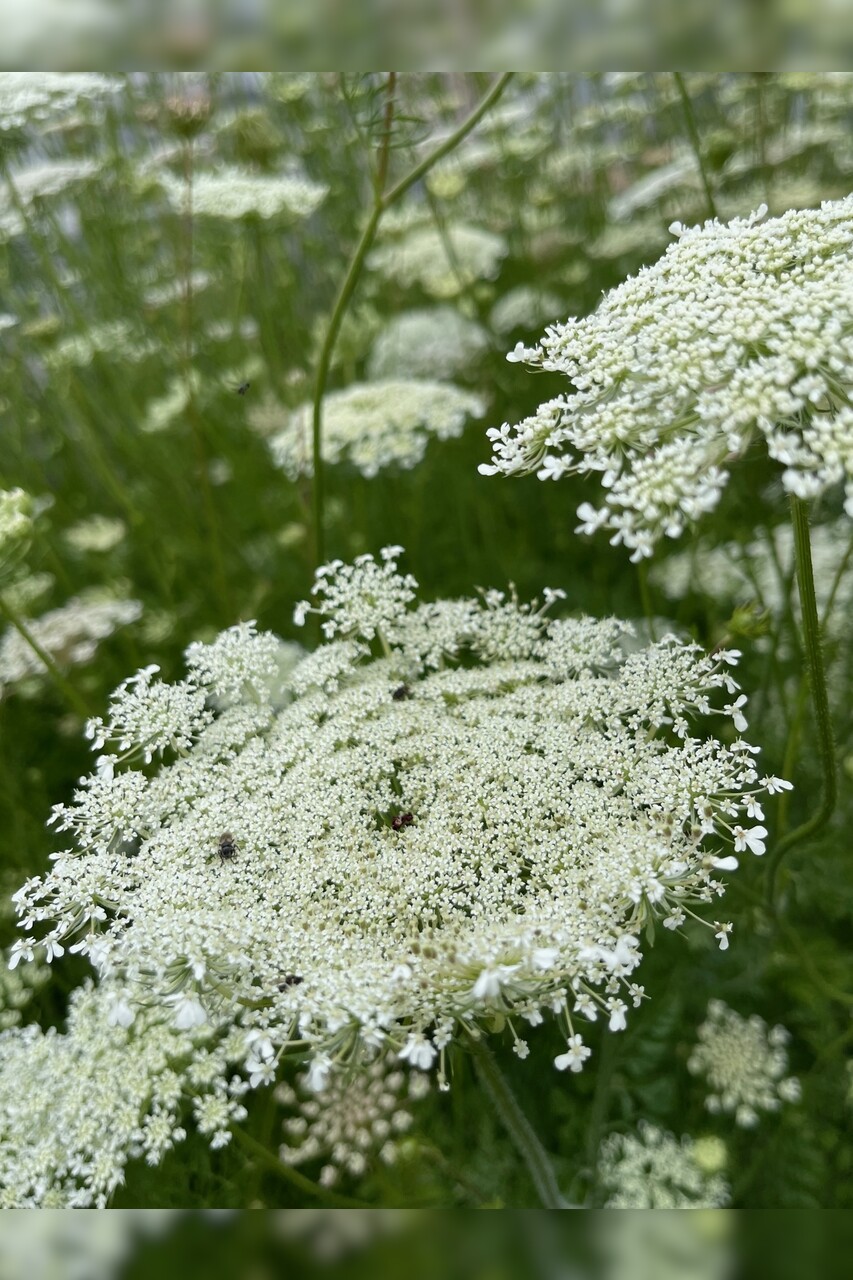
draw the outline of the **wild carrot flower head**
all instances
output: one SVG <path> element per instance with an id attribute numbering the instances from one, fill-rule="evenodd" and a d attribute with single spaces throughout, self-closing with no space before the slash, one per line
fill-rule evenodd
<path id="1" fill-rule="evenodd" d="M 150 667 L 115 691 L 106 719 L 89 723 L 99 766 L 52 820 L 72 838 L 47 875 L 29 880 L 15 895 L 23 929 L 12 962 L 75 949 L 91 960 L 104 993 L 103 1018 L 144 1038 L 153 1022 L 210 1047 L 227 1041 L 229 1062 L 237 1045 L 246 1088 L 274 1080 L 285 1049 L 303 1056 L 309 1087 L 323 1092 L 344 1064 L 390 1053 L 409 1068 L 436 1068 L 445 1085 L 445 1050 L 452 1040 L 506 1026 L 524 1058 L 527 1029 L 556 1014 L 569 1042 L 557 1068 L 579 1070 L 589 1055 L 580 1030 L 601 1015 L 618 1031 L 645 993 L 634 979 L 647 929 L 655 919 L 674 931 L 691 915 L 700 921 L 724 889 L 717 872 L 736 868 L 738 850 L 765 850 L 754 750 L 738 736 L 745 721 L 730 651 L 707 656 L 672 637 L 626 653 L 628 623 L 547 617 L 562 592 L 547 590 L 542 602 L 521 603 L 513 592 L 485 591 L 475 598 L 417 604 L 415 579 L 398 570 L 399 547 L 348 565 L 337 560 L 319 569 L 312 599 L 296 610 L 321 614 L 326 642 L 304 657 L 247 623 L 188 651 L 188 676 L 168 684 Z M 719 718 L 727 742 L 691 733 L 692 720 Z M 191 1048 L 182 1068 L 185 1088 L 194 1091 Z M 731 926 L 707 920 L 724 947 Z"/>
<path id="2" fill-rule="evenodd" d="M 796 1102 L 800 1096 L 800 1084 L 796 1078 L 787 1075 L 789 1032 L 779 1025 L 770 1028 L 757 1014 L 745 1019 L 718 999 L 709 1001 L 707 1016 L 698 1031 L 699 1043 L 695 1046 L 687 1065 L 692 1074 L 704 1077 L 710 1089 L 705 1105 L 712 1113 L 732 1113 L 739 1127 L 752 1128 L 758 1123 L 761 1112 L 777 1112 L 783 1101 Z"/>
<path id="3" fill-rule="evenodd" d="M 764 207 L 748 218 L 688 228 L 673 223 L 674 242 L 659 261 L 609 293 L 592 315 L 550 326 L 536 347 L 517 346 L 508 358 L 567 375 L 572 389 L 542 405 L 523 422 L 489 430 L 494 458 L 480 468 L 485 474 L 535 472 L 543 480 L 571 473 L 599 475 L 604 494 L 599 506 L 585 501 L 578 510 L 583 533 L 607 528 L 614 544 L 625 544 L 634 562 L 650 555 L 661 536 L 676 537 L 719 502 L 732 462 L 761 440 L 780 467 L 786 491 L 808 499 L 843 484 L 848 515 L 853 515 L 853 323 L 853 196 L 842 200 L 764 220 Z"/>
<path id="4" fill-rule="evenodd" d="M 605 1139 L 599 1155 L 599 1181 L 611 1191 L 605 1207 L 640 1209 L 715 1208 L 727 1206 L 730 1199 L 730 1190 L 726 1179 L 720 1171 L 707 1168 L 698 1142 L 685 1135 L 680 1139 L 654 1125 L 641 1121 L 635 1134 L 614 1134 Z"/>
<path id="5" fill-rule="evenodd" d="M 331 464 L 348 463 L 369 479 L 388 467 L 413 468 L 422 460 L 431 437 L 443 440 L 459 436 L 469 418 L 482 416 L 486 408 L 481 397 L 448 383 L 420 378 L 392 377 L 365 383 L 355 383 L 344 389 L 330 392 L 323 401 L 323 458 Z M 283 411 L 284 425 L 269 441 L 274 461 L 293 479 L 312 472 L 312 405 L 307 402 L 291 412 Z M 262 406 L 254 418 L 258 421 L 270 411 Z"/>

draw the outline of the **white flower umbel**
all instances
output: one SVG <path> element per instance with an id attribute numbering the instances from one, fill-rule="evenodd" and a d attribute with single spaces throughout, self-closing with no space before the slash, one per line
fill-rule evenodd
<path id="1" fill-rule="evenodd" d="M 306 1076 L 299 1078 L 297 1090 L 284 1083 L 276 1089 L 276 1100 L 296 1112 L 284 1122 L 285 1141 L 278 1153 L 284 1163 L 295 1165 L 324 1160 L 319 1179 L 323 1185 L 333 1186 L 342 1175 L 358 1178 L 364 1175 L 373 1160 L 392 1165 L 398 1157 L 400 1139 L 412 1125 L 411 1102 L 423 1097 L 429 1086 L 429 1078 L 419 1072 L 406 1072 L 393 1055 L 378 1058 L 357 1070 L 350 1069 L 332 1076 L 323 1089 L 311 1091 Z"/>
<path id="2" fill-rule="evenodd" d="M 55 112 L 58 116 L 83 102 L 95 102 L 122 89 L 125 83 L 123 78 L 92 73 L 62 73 L 7 71 L 0 74 L 0 130 L 19 128 L 28 121 L 45 119 Z"/>
<path id="3" fill-rule="evenodd" d="M 708 1172 L 706 1161 L 699 1159 L 698 1144 L 686 1135 L 680 1139 L 642 1120 L 636 1134 L 614 1134 L 605 1139 L 600 1148 L 598 1174 L 600 1184 L 611 1191 L 605 1208 L 644 1209 L 721 1208 L 730 1202 L 729 1184 L 721 1172 Z"/>
<path id="4" fill-rule="evenodd" d="M 412 227 L 399 236 L 392 235 L 392 220 L 387 218 L 382 229 L 383 239 L 370 255 L 367 265 L 381 276 L 404 288 L 419 285 L 431 296 L 437 298 L 453 298 L 475 283 L 496 278 L 508 249 L 505 239 L 483 228 L 459 222 L 452 222 L 440 230 L 434 225 Z"/>
<path id="5" fill-rule="evenodd" d="M 451 306 L 405 312 L 391 319 L 377 337 L 373 345 L 368 364 L 368 370 L 371 380 L 386 378 L 431 378 L 438 369 L 445 378 L 468 373 L 489 347 L 489 336 L 477 322 L 468 318 Z"/>
<path id="6" fill-rule="evenodd" d="M 137 621 L 143 612 L 141 603 L 135 600 L 111 598 L 96 590 L 90 590 L 68 600 L 61 607 L 47 612 L 39 618 L 27 621 L 27 628 L 39 645 L 62 667 L 84 664 L 92 659 L 100 642 L 115 632 L 120 627 Z M 4 686 L 16 684 L 28 678 L 43 676 L 46 669 L 38 655 L 18 631 L 11 627 L 0 638 L 0 692 Z"/>
<path id="7" fill-rule="evenodd" d="M 201 171 L 193 174 L 191 187 L 184 181 L 165 170 L 158 173 L 157 178 L 171 204 L 180 212 L 192 211 L 193 215 L 232 219 L 240 219 L 251 215 L 264 219 L 283 216 L 292 219 L 304 219 L 314 213 L 328 194 L 327 185 L 313 182 L 304 175 L 289 174 L 271 175 L 257 173 L 232 165 L 208 172 Z"/>
<path id="8" fill-rule="evenodd" d="M 467 420 L 483 415 L 486 406 L 480 397 L 447 383 L 417 379 L 386 379 L 371 383 L 355 384 L 327 395 L 323 402 L 323 458 L 332 464 L 348 462 L 369 479 L 391 465 L 409 469 L 421 462 L 431 437 L 441 440 L 459 436 Z M 312 472 L 312 405 L 306 403 L 286 416 L 286 426 L 268 441 L 275 462 L 293 479 Z"/>
<path id="9" fill-rule="evenodd" d="M 660 260 L 608 294 L 593 315 L 549 327 L 537 347 L 518 345 L 508 358 L 567 375 L 573 387 L 518 424 L 489 430 L 494 459 L 480 468 L 485 474 L 535 472 L 543 479 L 574 473 L 600 476 L 605 498 L 598 507 L 586 501 L 577 509 L 583 533 L 607 528 L 614 544 L 624 543 L 634 561 L 650 555 L 661 536 L 676 537 L 718 503 L 732 463 L 760 442 L 781 466 L 784 489 L 799 498 L 812 498 L 837 485 L 845 485 L 847 515 L 853 515 L 853 197 L 762 221 L 766 210 L 724 225 L 714 221 L 692 228 L 672 225 L 677 239 Z"/>
<path id="10" fill-rule="evenodd" d="M 33 498 L 20 487 L 8 490 L 0 490 L 0 554 L 6 553 L 9 548 L 17 548 L 21 541 L 30 537 L 33 525 Z"/>
<path id="11" fill-rule="evenodd" d="M 699 1041 L 687 1062 L 691 1074 L 704 1077 L 711 1090 L 706 1099 L 706 1107 L 710 1112 L 734 1114 L 736 1125 L 746 1128 L 754 1127 L 759 1122 L 761 1112 L 776 1112 L 783 1102 L 797 1102 L 800 1097 L 799 1080 L 787 1075 L 789 1032 L 781 1026 L 770 1028 L 757 1014 L 745 1019 L 718 999 L 709 1001 L 706 1019 L 698 1029 Z"/>
<path id="12" fill-rule="evenodd" d="M 128 1002 L 122 988 L 87 984 L 72 995 L 66 1034 L 32 1025 L 0 1034 L 0 1207 L 102 1208 L 123 1180 L 127 1159 L 140 1156 L 153 1166 L 186 1137 L 185 1114 L 191 1102 L 197 1126 L 216 1148 L 230 1140 L 230 1126 L 246 1116 L 240 1097 L 246 1088 L 231 1070 L 244 1056 L 242 1036 L 213 1038 L 216 1029 L 208 1025 L 181 1030 L 163 1022 L 157 1010 L 136 1009 L 133 1019 L 122 1016 Z"/>
<path id="13" fill-rule="evenodd" d="M 187 679 L 170 685 L 146 668 L 114 693 L 105 721 L 92 721 L 87 731 L 101 757 L 71 803 L 55 807 L 53 822 L 71 838 L 45 876 L 31 879 L 14 895 L 23 930 L 13 963 L 62 948 L 88 957 L 101 979 L 122 992 L 111 1015 L 118 1028 L 146 1013 L 135 1039 L 156 1022 L 189 1035 L 231 1032 L 242 1044 L 243 1072 L 249 1086 L 274 1079 L 282 1052 L 302 1054 L 312 1088 L 322 1089 L 359 1053 L 394 1053 L 410 1069 L 435 1069 L 445 1083 L 445 1048 L 498 1025 L 533 1027 L 555 1013 L 569 1043 L 566 1067 L 586 1058 L 578 1024 L 603 1015 L 615 1032 L 624 1026 L 629 1007 L 643 998 L 632 977 L 642 958 L 641 939 L 655 918 L 675 927 L 689 914 L 698 920 L 724 891 L 715 875 L 736 831 L 745 838 L 754 828 L 746 812 L 765 791 L 755 772 L 753 747 L 692 736 L 688 723 L 735 701 L 734 654 L 708 655 L 671 637 L 628 653 L 619 645 L 630 626 L 613 620 L 549 620 L 545 610 L 562 594 L 546 590 L 544 604 L 520 604 L 513 594 L 485 591 L 479 598 L 417 605 L 416 582 L 397 570 L 398 547 L 318 571 L 312 602 L 298 606 L 299 621 L 311 610 L 323 615 L 326 644 L 297 662 L 274 660 L 276 642 L 244 623 L 209 645 L 192 645 Z M 716 711 L 730 729 L 732 712 Z"/>

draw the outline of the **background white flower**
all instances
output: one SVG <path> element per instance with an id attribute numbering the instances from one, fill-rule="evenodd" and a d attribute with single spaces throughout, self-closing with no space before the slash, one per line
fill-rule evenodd
<path id="1" fill-rule="evenodd" d="M 572 472 L 599 476 L 606 497 L 598 509 L 586 502 L 578 512 L 584 533 L 602 526 L 638 560 L 650 555 L 660 537 L 676 537 L 716 505 L 728 480 L 730 464 L 762 439 L 770 457 L 781 464 L 784 489 L 808 499 L 843 484 L 848 515 L 853 515 L 853 287 L 850 268 L 853 231 L 853 197 L 762 221 L 767 209 L 722 226 L 717 220 L 690 229 L 673 223 L 676 240 L 660 260 L 610 292 L 592 315 L 551 325 L 535 348 L 519 343 L 509 358 L 567 375 L 573 389 L 549 401 L 517 425 L 489 429 L 494 458 L 479 469 L 487 474 L 535 471 L 544 480 Z"/>

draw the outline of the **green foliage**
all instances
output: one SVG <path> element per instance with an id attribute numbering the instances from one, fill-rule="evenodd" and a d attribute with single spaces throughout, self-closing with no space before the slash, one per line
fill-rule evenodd
<path id="1" fill-rule="evenodd" d="M 370 208 L 383 145 L 390 187 L 468 115 L 488 85 L 485 77 L 433 74 L 296 75 L 231 74 L 200 78 L 135 75 L 108 97 L 0 133 L 0 329 L 0 489 L 23 486 L 38 502 L 30 545 L 1 589 L 30 623 L 92 588 L 141 604 L 140 619 L 101 637 L 80 663 L 61 647 L 52 656 L 83 702 L 99 715 L 118 682 L 149 662 L 177 677 L 184 647 L 244 618 L 293 639 L 292 607 L 312 582 L 311 477 L 292 481 L 274 467 L 266 439 L 308 400 L 331 309 Z M 660 930 L 638 976 L 653 997 L 619 1036 L 593 1028 L 594 1056 L 581 1075 L 554 1073 L 552 1059 L 566 1047 L 550 1025 L 531 1033 L 531 1057 L 520 1063 L 503 1044 L 505 1074 L 568 1190 L 589 1204 L 603 1201 L 593 1176 L 600 1140 L 645 1119 L 673 1132 L 724 1139 L 735 1206 L 755 1208 L 851 1207 L 849 1103 L 853 803 L 848 784 L 833 822 L 783 859 L 772 904 L 763 868 L 742 863 L 722 910 L 736 922 L 730 950 L 722 954 L 686 929 L 687 945 Z M 329 390 L 366 380 L 371 347 L 385 323 L 404 312 L 450 304 L 489 338 L 453 382 L 488 399 L 487 425 L 516 421 L 566 385 L 550 372 L 533 380 L 504 358 L 517 340 L 533 341 L 548 322 L 592 311 L 602 293 L 659 256 L 674 218 L 690 224 L 706 217 L 705 198 L 671 76 L 519 75 L 479 128 L 411 190 L 379 229 L 377 246 L 396 246 L 399 271 L 366 266 L 331 360 Z M 514 583 L 523 599 L 559 586 L 568 612 L 622 617 L 745 650 L 739 679 L 750 695 L 750 738 L 761 743 L 764 770 L 796 781 L 794 794 L 777 796 L 766 820 L 773 839 L 814 812 L 820 780 L 790 573 L 772 602 L 748 584 L 727 595 L 694 572 L 680 594 L 665 589 L 682 545 L 657 550 L 648 594 L 621 549 L 574 534 L 584 481 L 489 480 L 476 472 L 489 453 L 482 425 L 469 424 L 458 439 L 431 442 L 421 465 L 368 478 L 347 466 L 326 467 L 327 554 L 345 559 L 398 542 L 428 598 Z M 845 77 L 687 74 L 706 174 L 722 218 L 745 214 L 764 200 L 773 214 L 847 194 L 853 170 L 851 87 Z M 451 1092 L 422 1100 L 395 1166 L 372 1161 L 364 1178 L 336 1189 L 374 1206 L 535 1207 L 532 1185 L 499 1120 L 487 1110 L 468 1054 L 454 1055 Z M 44 672 L 7 679 L 0 664 L 0 861 L 11 886 L 44 869 L 56 839 L 44 828 L 52 805 L 68 800 L 90 761 L 81 716 Z M 804 1095 L 747 1131 L 705 1110 L 703 1085 L 685 1065 L 711 997 L 792 1031 L 791 1061 Z M 299 1207 L 301 1194 L 235 1144 L 213 1154 L 188 1123 L 189 1137 L 156 1168 L 132 1163 L 116 1207 Z M 761 457 L 747 459 L 701 532 L 703 547 L 745 547 L 786 520 L 776 471 Z M 202 179 L 230 166 L 268 184 L 292 176 L 326 192 L 313 212 L 198 213 Z M 853 648 L 846 623 L 826 627 L 831 706 L 841 759 L 853 754 Z M 68 992 L 85 970 L 66 956 L 50 987 L 37 993 L 26 1018 L 60 1026 Z M 282 1117 L 268 1094 L 249 1096 L 246 1129 L 276 1155 Z M 121 522 L 122 537 L 106 549 L 80 549 L 68 532 L 94 515 Z M 460 226 L 500 238 L 494 272 L 472 277 Z M 414 232 L 435 234 L 435 260 L 416 273 L 408 256 Z M 813 513 L 818 525 L 834 528 L 841 505 L 828 498 Z M 528 289 L 561 302 L 562 313 L 536 314 Z"/>

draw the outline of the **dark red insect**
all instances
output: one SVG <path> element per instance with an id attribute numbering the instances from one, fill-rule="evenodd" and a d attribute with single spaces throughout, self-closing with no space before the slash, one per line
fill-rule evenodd
<path id="1" fill-rule="evenodd" d="M 391 826 L 394 831 L 400 831 L 403 827 L 411 825 L 414 820 L 412 812 L 406 812 L 393 817 L 391 821 Z"/>

